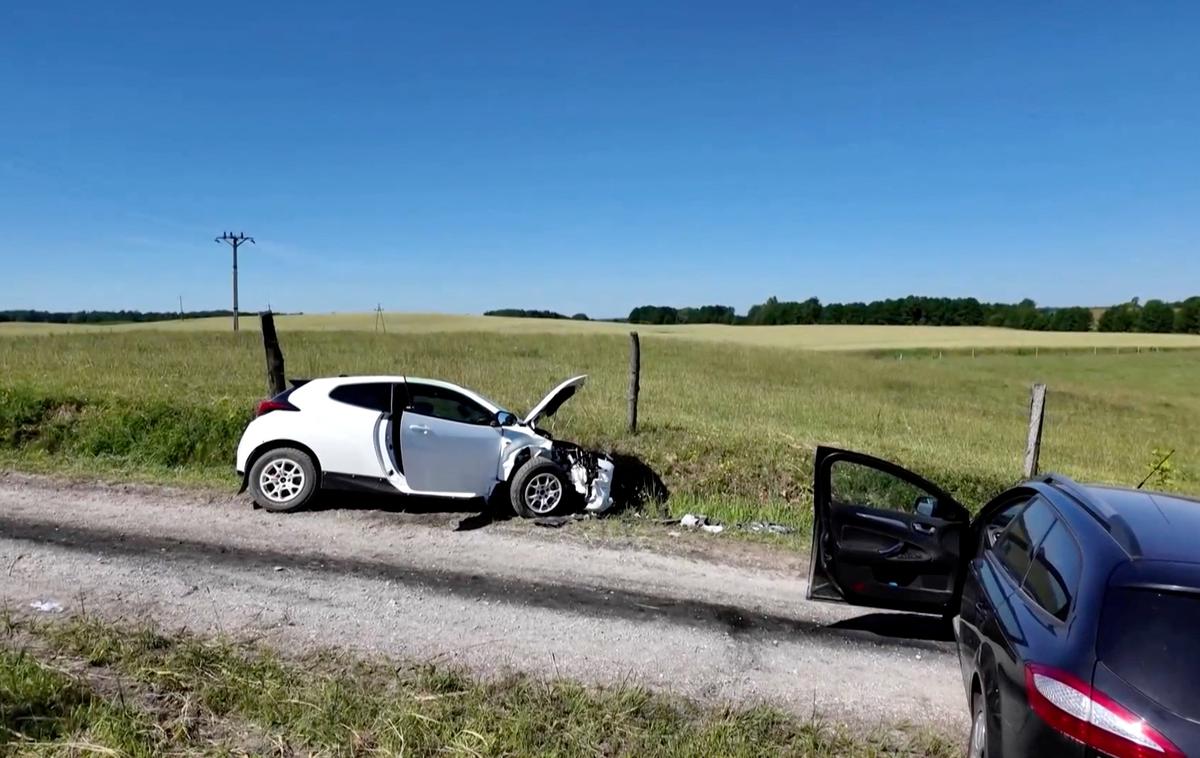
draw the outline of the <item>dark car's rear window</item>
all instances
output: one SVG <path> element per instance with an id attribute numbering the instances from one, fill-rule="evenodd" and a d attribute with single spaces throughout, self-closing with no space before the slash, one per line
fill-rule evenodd
<path id="1" fill-rule="evenodd" d="M 1185 717 L 1195 719 L 1200 718 L 1200 657 L 1195 654 L 1197 637 L 1200 632 L 1200 596 L 1138 588 L 1112 588 L 1106 600 L 1098 640 L 1099 658 L 1109 669 L 1154 700 Z"/>

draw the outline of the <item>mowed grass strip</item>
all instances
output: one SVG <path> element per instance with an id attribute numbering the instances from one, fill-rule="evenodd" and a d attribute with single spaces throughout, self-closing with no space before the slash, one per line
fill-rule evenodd
<path id="1" fill-rule="evenodd" d="M 885 456 L 928 476 L 974 507 L 1019 478 L 1027 426 L 1030 384 L 1042 380 L 1050 385 L 1041 465 L 1085 480 L 1136 485 L 1157 450 L 1176 449 L 1172 476 L 1156 485 L 1197 493 L 1200 397 L 1191 390 L 1200 369 L 1200 352 L 1024 354 L 886 356 L 806 351 L 644 336 L 640 432 L 625 432 L 628 338 L 616 335 L 533 335 L 461 332 L 390 334 L 343 332 L 282 332 L 289 376 L 396 373 L 448 379 L 476 389 L 517 412 L 525 411 L 559 380 L 577 373 L 591 374 L 590 384 L 547 424 L 556 436 L 639 457 L 659 473 L 672 493 L 672 511 L 701 509 L 729 521 L 764 518 L 803 525 L 811 510 L 811 460 L 815 444 L 832 444 Z M 11 466 L 119 471 L 148 477 L 188 478 L 231 487 L 235 444 L 265 386 L 262 346 L 257 334 L 143 331 L 0 338 L 0 460 Z"/>
<path id="2" fill-rule="evenodd" d="M 0 751 L 54 754 L 87 752 L 130 755 L 250 752 L 266 754 L 528 756 L 958 756 L 956 741 L 908 725 L 884 725 L 862 734 L 815 719 L 795 719 L 765 706 L 713 708 L 633 687 L 591 688 L 567 681 L 548 681 L 513 675 L 481 680 L 449 667 L 368 659 L 332 652 L 293 658 L 262 646 L 162 632 L 146 626 L 113 625 L 90 617 L 58 622 L 8 621 L 8 641 L 33 638 L 43 647 L 38 656 L 56 655 L 53 665 L 12 649 L 0 649 Z M 127 702 L 152 701 L 160 704 L 154 716 L 97 696 L 59 667 L 63 660 L 118 673 Z M 203 734 L 240 735 L 240 739 L 205 745 Z M 185 720 L 162 706 L 163 702 L 192 710 Z M 174 728 L 173 724 L 206 722 L 204 730 Z"/>

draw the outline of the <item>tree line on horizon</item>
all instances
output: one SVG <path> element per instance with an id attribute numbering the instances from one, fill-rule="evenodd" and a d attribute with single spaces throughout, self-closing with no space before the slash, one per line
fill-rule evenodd
<path id="1" fill-rule="evenodd" d="M 589 317 L 584 313 L 579 313 L 569 316 L 555 311 L 511 308 L 484 311 L 484 316 L 524 318 L 533 318 L 589 321 Z"/>
<path id="2" fill-rule="evenodd" d="M 1173 303 L 1153 298 L 1142 304 L 1138 298 L 1106 308 L 1095 319 L 1094 309 L 1080 306 L 1058 308 L 1040 307 L 1030 298 L 1014 304 L 983 303 L 974 298 L 909 297 L 863 302 L 823 304 L 815 297 L 802 301 L 782 301 L 774 297 L 751 307 L 745 315 L 739 315 L 731 305 L 708 305 L 696 307 L 642 306 L 633 308 L 625 322 L 640 324 L 794 325 L 799 324 L 985 326 L 1048 331 L 1084 331 L 1200 334 L 1200 295 Z M 124 310 L 114 311 L 93 310 L 60 312 L 28 309 L 0 310 L 0 322 L 79 324 L 132 323 L 232 316 L 229 309 L 176 312 Z M 484 316 L 590 320 L 586 313 L 569 315 L 547 310 L 510 308 L 485 311 Z"/>
<path id="3" fill-rule="evenodd" d="M 1138 298 L 1104 309 L 1097 321 L 1091 308 L 1079 306 L 1054 308 L 1040 307 L 1030 298 L 1014 304 L 981 302 L 974 298 L 909 297 L 863 302 L 822 304 L 816 297 L 801 301 L 782 301 L 775 297 L 751 307 L 745 315 L 738 315 L 732 306 L 708 305 L 699 307 L 641 306 L 634 308 L 627 319 L 629 323 L 658 324 L 797 325 L 801 324 L 872 325 L 989 326 L 1029 330 L 1082 332 L 1094 329 L 1105 332 L 1200 333 L 1200 296 L 1174 303 L 1153 299 L 1141 304 Z"/>
<path id="4" fill-rule="evenodd" d="M 70 324 L 133 323 L 231 316 L 232 310 L 211 310 L 179 312 L 175 311 L 162 312 L 129 310 L 110 311 L 104 310 L 90 310 L 61 312 L 27 309 L 0 311 L 0 322 L 17 322 Z M 246 312 L 239 310 L 240 315 L 253 315 Z"/>

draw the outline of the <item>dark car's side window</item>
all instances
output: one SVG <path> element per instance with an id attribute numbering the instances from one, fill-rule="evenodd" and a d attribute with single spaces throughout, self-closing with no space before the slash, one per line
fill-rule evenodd
<path id="1" fill-rule="evenodd" d="M 336 387 L 330 392 L 330 398 L 337 401 L 372 410 L 383 412 L 391 412 L 392 383 L 380 382 L 378 383 L 365 383 L 343 384 Z"/>
<path id="2" fill-rule="evenodd" d="M 440 387 L 409 382 L 407 386 L 408 394 L 408 403 L 406 410 L 414 413 L 457 422 L 481 425 L 490 425 L 494 419 L 494 414 L 471 399 L 455 391 Z"/>
<path id="3" fill-rule="evenodd" d="M 1077 587 L 1081 571 L 1081 553 L 1073 537 L 1061 521 L 1056 521 L 1037 549 L 1024 582 L 1024 589 L 1043 609 L 1061 620 L 1065 620 L 1069 612 L 1072 598 Z"/>
<path id="4" fill-rule="evenodd" d="M 992 515 L 983 526 L 980 533 L 979 553 L 994 547 L 1007 527 L 1021 512 L 1031 499 L 1029 495 L 1022 495 Z"/>
<path id="5" fill-rule="evenodd" d="M 993 549 L 1001 562 L 1008 570 L 1017 584 L 1021 583 L 1031 564 L 1034 548 L 1046 534 L 1054 522 L 1054 515 L 1050 506 L 1041 497 L 1033 499 L 1008 525 L 1000 535 Z"/>

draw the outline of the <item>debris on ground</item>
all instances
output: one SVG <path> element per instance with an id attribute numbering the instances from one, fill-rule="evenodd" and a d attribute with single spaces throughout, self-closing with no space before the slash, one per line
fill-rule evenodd
<path id="1" fill-rule="evenodd" d="M 765 521 L 752 521 L 737 525 L 741 529 L 755 533 L 790 534 L 794 532 L 795 528 L 782 524 Z"/>
<path id="2" fill-rule="evenodd" d="M 713 522 L 706 516 L 702 514 L 695 514 L 687 513 L 679 521 L 679 525 L 690 528 L 699 528 L 705 532 L 714 534 L 722 532 L 725 528 L 723 525 Z"/>
<path id="3" fill-rule="evenodd" d="M 35 601 L 30 604 L 31 609 L 44 613 L 59 613 L 63 612 L 64 608 L 61 603 L 53 600 L 46 600 L 42 601 Z"/>
<path id="4" fill-rule="evenodd" d="M 559 528 L 572 521 L 579 520 L 584 520 L 588 518 L 589 514 L 578 514 L 559 516 L 551 516 L 541 517 L 533 519 L 534 525 L 550 528 Z"/>

